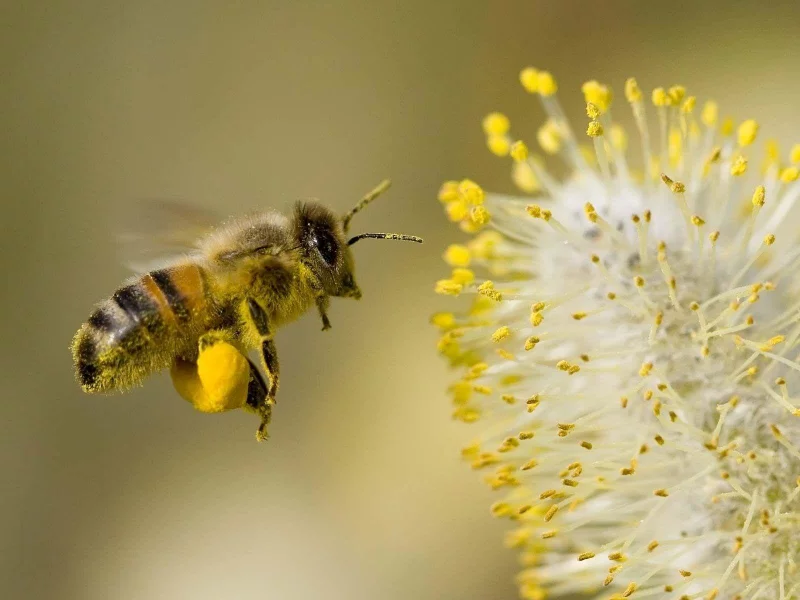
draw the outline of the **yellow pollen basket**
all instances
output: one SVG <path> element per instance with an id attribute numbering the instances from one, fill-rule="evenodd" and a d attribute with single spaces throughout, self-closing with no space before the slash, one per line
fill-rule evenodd
<path id="1" fill-rule="evenodd" d="M 219 342 L 202 350 L 196 364 L 181 360 L 176 361 L 170 371 L 173 384 L 177 392 L 200 412 L 209 413 L 219 413 L 243 407 L 246 401 L 250 374 L 250 368 L 247 359 L 233 346 L 225 342 Z"/>

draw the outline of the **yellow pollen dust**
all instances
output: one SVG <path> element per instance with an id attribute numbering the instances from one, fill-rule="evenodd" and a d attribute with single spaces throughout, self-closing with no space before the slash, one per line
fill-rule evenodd
<path id="1" fill-rule="evenodd" d="M 597 119 L 601 115 L 599 108 L 594 103 L 588 102 L 586 106 L 586 113 L 589 118 L 593 120 Z"/>
<path id="2" fill-rule="evenodd" d="M 752 202 L 753 206 L 762 207 L 765 203 L 765 187 L 762 185 L 757 187 L 754 193 L 752 198 Z"/>
<path id="3" fill-rule="evenodd" d="M 748 161 L 743 156 L 738 155 L 731 165 L 730 171 L 732 176 L 738 176 L 742 175 L 746 172 L 747 168 Z"/>
<path id="4" fill-rule="evenodd" d="M 483 225 L 489 222 L 490 218 L 490 213 L 482 206 L 476 206 L 471 209 L 470 215 L 472 222 L 478 225 Z"/>
<path id="5" fill-rule="evenodd" d="M 526 212 L 531 216 L 535 218 L 539 218 L 548 221 L 552 215 L 551 211 L 543 209 L 538 205 L 528 205 L 526 208 Z"/>
<path id="6" fill-rule="evenodd" d="M 511 329 L 507 326 L 501 326 L 492 334 L 491 338 L 493 342 L 497 343 L 507 338 L 511 335 Z"/>
<path id="7" fill-rule="evenodd" d="M 673 180 L 668 176 L 662 172 L 661 177 L 662 181 L 668 186 L 673 193 L 681 194 L 685 192 L 685 184 Z"/>
<path id="8" fill-rule="evenodd" d="M 603 128 L 601 124 L 597 121 L 591 121 L 587 128 L 587 135 L 590 137 L 598 137 L 603 135 Z"/>

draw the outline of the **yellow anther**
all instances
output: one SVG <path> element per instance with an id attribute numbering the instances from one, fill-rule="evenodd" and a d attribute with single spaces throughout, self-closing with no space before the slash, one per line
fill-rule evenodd
<path id="1" fill-rule="evenodd" d="M 541 536 L 542 539 L 549 539 L 555 537 L 557 533 L 557 530 L 550 530 L 542 533 Z"/>
<path id="2" fill-rule="evenodd" d="M 531 459 L 524 464 L 520 467 L 520 470 L 529 470 L 536 467 L 539 463 L 535 459 Z"/>
<path id="3" fill-rule="evenodd" d="M 485 194 L 482 188 L 475 182 L 469 179 L 465 179 L 459 182 L 458 189 L 459 197 L 468 203 L 474 205 L 479 205 L 483 204 L 485 198 Z"/>
<path id="4" fill-rule="evenodd" d="M 528 431 L 523 431 L 519 432 L 518 437 L 521 440 L 528 440 L 533 438 L 534 436 L 534 432 Z"/>
<path id="5" fill-rule="evenodd" d="M 459 295 L 463 289 L 462 285 L 454 281 L 447 279 L 437 281 L 435 289 L 436 293 L 444 295 Z"/>
<path id="6" fill-rule="evenodd" d="M 655 106 L 660 107 L 667 106 L 669 103 L 669 97 L 663 87 L 656 87 L 652 92 L 652 102 Z"/>
<path id="7" fill-rule="evenodd" d="M 497 517 L 501 517 L 510 515 L 512 511 L 511 505 L 505 502 L 495 502 L 490 508 L 492 514 Z"/>
<path id="8" fill-rule="evenodd" d="M 780 180 L 785 183 L 795 182 L 800 176 L 800 168 L 792 166 L 791 167 L 787 167 L 781 170 L 780 175 Z"/>
<path id="9" fill-rule="evenodd" d="M 755 141 L 759 127 L 758 123 L 754 120 L 750 119 L 741 123 L 737 131 L 738 145 L 744 147 L 751 145 Z"/>
<path id="10" fill-rule="evenodd" d="M 673 180 L 668 176 L 664 173 L 662 173 L 661 176 L 662 181 L 668 186 L 673 193 L 685 193 L 685 184 Z"/>
<path id="11" fill-rule="evenodd" d="M 596 106 L 600 113 L 606 112 L 610 107 L 612 99 L 612 93 L 609 87 L 594 80 L 590 80 L 582 85 L 582 92 L 584 93 L 585 101 Z"/>
<path id="12" fill-rule="evenodd" d="M 510 151 L 510 143 L 505 135 L 489 135 L 487 138 L 487 146 L 494 155 L 502 157 L 508 155 Z"/>
<path id="13" fill-rule="evenodd" d="M 600 110 L 597 105 L 591 102 L 587 102 L 586 109 L 586 113 L 589 118 L 593 120 L 597 119 L 601 114 Z"/>
<path id="14" fill-rule="evenodd" d="M 683 100 L 685 96 L 686 92 L 686 87 L 679 85 L 675 85 L 670 87 L 668 91 L 669 103 L 674 106 L 678 106 Z"/>
<path id="15" fill-rule="evenodd" d="M 464 200 L 459 199 L 446 203 L 445 211 L 450 221 L 455 222 L 463 221 L 469 214 L 469 208 Z"/>
<path id="16" fill-rule="evenodd" d="M 765 236 L 763 241 L 764 245 L 769 246 L 770 246 L 775 243 L 776 238 L 774 234 L 769 234 Z"/>
<path id="17" fill-rule="evenodd" d="M 530 93 L 537 93 L 539 90 L 539 74 L 538 70 L 532 67 L 527 67 L 520 72 L 519 80 L 524 89 Z"/>
<path id="18" fill-rule="evenodd" d="M 544 318 L 541 312 L 537 311 L 531 313 L 530 320 L 531 324 L 535 327 L 537 327 L 543 322 Z"/>
<path id="19" fill-rule="evenodd" d="M 545 97 L 554 95 L 558 90 L 557 84 L 553 76 L 548 71 L 542 71 L 538 73 L 538 92 Z"/>
<path id="20" fill-rule="evenodd" d="M 492 281 L 486 281 L 478 287 L 478 292 L 482 295 L 496 302 L 502 301 L 502 293 L 494 289 L 494 285 Z"/>
<path id="21" fill-rule="evenodd" d="M 734 128 L 734 120 L 730 117 L 726 117 L 723 121 L 720 127 L 720 132 L 722 136 L 727 137 L 733 134 Z"/>
<path id="22" fill-rule="evenodd" d="M 644 278 L 640 276 L 635 276 L 634 281 L 635 285 L 639 288 L 643 288 L 645 284 L 645 282 Z"/>
<path id="23" fill-rule="evenodd" d="M 521 141 L 516 141 L 511 145 L 510 152 L 511 156 L 515 161 L 520 162 L 527 160 L 529 153 L 528 149 L 525 143 Z"/>
<path id="24" fill-rule="evenodd" d="M 510 336 L 512 332 L 508 326 L 501 326 L 492 334 L 491 338 L 493 342 L 497 343 Z"/>
<path id="25" fill-rule="evenodd" d="M 642 93 L 635 78 L 631 77 L 626 80 L 625 85 L 625 94 L 626 98 L 630 103 L 639 102 L 642 98 Z"/>
<path id="26" fill-rule="evenodd" d="M 510 126 L 510 122 L 507 116 L 499 112 L 491 112 L 483 120 L 482 124 L 484 132 L 487 136 L 498 135 L 505 135 L 509 130 Z"/>
<path id="27" fill-rule="evenodd" d="M 512 180 L 520 189 L 528 193 L 534 193 L 540 189 L 540 183 L 532 169 L 527 162 L 514 162 L 512 168 Z"/>
<path id="28" fill-rule="evenodd" d="M 562 480 L 562 484 L 567 487 L 577 487 L 579 484 L 579 482 L 572 479 L 570 479 L 566 478 Z"/>
<path id="29" fill-rule="evenodd" d="M 716 242 L 720 236 L 720 232 L 719 231 L 715 231 L 709 234 L 709 239 L 712 244 Z"/>
<path id="30" fill-rule="evenodd" d="M 747 169 L 748 160 L 743 156 L 739 154 L 733 162 L 730 169 L 731 175 L 735 176 L 739 176 L 745 173 Z"/>
<path id="31" fill-rule="evenodd" d="M 491 395 L 492 393 L 492 389 L 490 386 L 482 385 L 473 385 L 473 390 L 477 393 L 479 393 L 483 395 Z"/>
<path id="32" fill-rule="evenodd" d="M 643 377 L 645 377 L 649 375 L 653 368 L 653 363 L 652 363 L 646 362 L 648 363 L 643 363 L 639 371 L 639 375 Z"/>
<path id="33" fill-rule="evenodd" d="M 608 138 L 613 148 L 622 152 L 627 151 L 628 139 L 624 128 L 617 124 L 612 124 Z"/>
<path id="34" fill-rule="evenodd" d="M 586 552 L 579 555 L 577 561 L 582 561 L 590 559 L 595 557 L 595 553 L 591 552 Z"/>
<path id="35" fill-rule="evenodd" d="M 469 250 L 466 246 L 459 244 L 451 244 L 446 250 L 443 256 L 444 261 L 450 266 L 459 267 L 465 267 L 469 266 L 471 259 L 471 255 Z"/>
<path id="36" fill-rule="evenodd" d="M 473 223 L 477 225 L 484 225 L 490 221 L 490 213 L 482 206 L 476 206 L 472 208 L 470 213 L 470 217 Z"/>
<path id="37" fill-rule="evenodd" d="M 692 113 L 696 105 L 696 96 L 690 96 L 686 98 L 681 107 L 681 111 L 685 114 Z"/>
<path id="38" fill-rule="evenodd" d="M 668 497 L 669 495 L 668 491 L 665 489 L 661 488 L 661 489 L 654 490 L 654 495 L 661 497 Z"/>
<path id="39" fill-rule="evenodd" d="M 636 583 L 632 582 L 631 582 L 622 593 L 622 597 L 624 598 L 628 598 L 629 597 L 636 591 L 637 587 Z"/>
<path id="40" fill-rule="evenodd" d="M 469 269 L 465 268 L 458 267 L 453 269 L 451 276 L 452 281 L 463 285 L 467 285 L 473 282 L 475 278 L 474 272 Z"/>
<path id="41" fill-rule="evenodd" d="M 591 121 L 587 128 L 587 135 L 590 137 L 598 137 L 603 135 L 603 128 L 601 124 L 597 121 Z"/>
<path id="42" fill-rule="evenodd" d="M 695 215 L 691 218 L 692 223 L 696 226 L 700 227 L 704 225 L 705 221 L 699 216 Z"/>
<path id="43" fill-rule="evenodd" d="M 543 518 L 545 522 L 547 522 L 551 521 L 559 509 L 558 505 L 553 505 L 548 509 Z"/>
<path id="44" fill-rule="evenodd" d="M 617 551 L 608 554 L 608 559 L 613 561 L 620 562 L 625 562 L 627 559 L 626 555 L 621 552 Z"/>
<path id="45" fill-rule="evenodd" d="M 572 314 L 572 318 L 575 320 L 581 320 L 587 317 L 589 315 L 585 312 L 577 312 Z"/>
<path id="46" fill-rule="evenodd" d="M 593 444 L 590 442 L 586 441 L 582 441 L 579 445 L 585 449 L 590 450 L 593 448 Z"/>
<path id="47" fill-rule="evenodd" d="M 795 144 L 792 148 L 790 152 L 790 158 L 791 162 L 797 163 L 800 162 L 800 144 Z"/>
<path id="48" fill-rule="evenodd" d="M 702 109 L 701 118 L 702 122 L 709 128 L 716 126 L 718 119 L 718 106 L 716 102 L 712 101 L 707 101 Z"/>
<path id="49" fill-rule="evenodd" d="M 658 541 L 654 540 L 648 544 L 647 548 L 648 552 L 652 552 L 658 547 L 659 543 Z"/>
<path id="50" fill-rule="evenodd" d="M 446 181 L 441 185 L 438 195 L 438 199 L 440 202 L 447 203 L 457 200 L 459 196 L 458 191 L 459 182 L 455 181 Z"/>
<path id="51" fill-rule="evenodd" d="M 525 342 L 524 348 L 527 352 L 531 350 L 538 344 L 540 340 L 539 338 L 535 336 L 530 336 L 532 337 L 527 338 Z"/>
<path id="52" fill-rule="evenodd" d="M 550 155 L 558 153 L 562 146 L 562 141 L 563 137 L 560 129 L 556 122 L 552 120 L 548 120 L 537 130 L 537 141 L 543 150 Z"/>
<path id="53" fill-rule="evenodd" d="M 762 184 L 756 188 L 756 189 L 752 197 L 752 205 L 755 207 L 760 207 L 764 206 L 765 202 L 765 188 Z"/>
<path id="54" fill-rule="evenodd" d="M 449 329 L 453 327 L 456 323 L 454 314 L 447 312 L 439 312 L 432 315 L 430 320 L 432 324 L 440 329 Z"/>

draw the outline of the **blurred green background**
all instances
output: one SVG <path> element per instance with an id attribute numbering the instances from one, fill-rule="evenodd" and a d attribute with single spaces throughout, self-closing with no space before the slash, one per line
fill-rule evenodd
<path id="1" fill-rule="evenodd" d="M 517 131 L 532 139 L 542 112 L 517 84 L 518 69 L 530 63 L 555 73 L 567 112 L 582 120 L 581 82 L 592 77 L 614 84 L 619 99 L 625 77 L 635 74 L 644 88 L 681 82 L 702 99 L 713 94 L 732 115 L 760 118 L 762 131 L 788 143 L 796 140 L 800 11 L 795 2 L 556 2 L 534 1 L 152 2 L 134 2 L 3 2 L 0 9 L 2 203 L 2 405 L 0 525 L 0 587 L 4 598 L 115 599 L 193 598 L 474 599 L 514 598 L 515 555 L 501 547 L 502 526 L 489 517 L 490 492 L 459 459 L 459 447 L 472 436 L 468 426 L 452 424 L 444 391 L 449 376 L 434 350 L 436 336 L 426 319 L 449 300 L 432 295 L 432 284 L 444 271 L 440 250 L 460 235 L 445 221 L 435 197 L 440 181 L 469 175 L 488 188 L 512 192 L 507 163 L 486 152 L 479 120 L 491 109 L 507 110 Z M 374 242 L 355 247 L 363 301 L 333 300 L 331 333 L 321 334 L 316 314 L 281 330 L 276 339 L 283 367 L 280 401 L 267 445 L 254 442 L 255 418 L 246 414 L 202 415 L 178 398 L 163 375 L 124 397 L 84 397 L 73 380 L 68 342 L 95 302 L 110 294 L 127 275 L 115 256 L 111 223 L 123 221 L 137 197 L 178 197 L 227 215 L 265 206 L 285 208 L 296 198 L 319 197 L 343 212 L 384 176 L 395 181 L 391 193 L 357 218 L 354 229 L 400 231 L 425 236 L 424 247 Z"/>

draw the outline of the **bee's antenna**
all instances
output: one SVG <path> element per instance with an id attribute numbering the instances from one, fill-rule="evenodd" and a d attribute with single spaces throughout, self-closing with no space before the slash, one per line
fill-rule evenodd
<path id="1" fill-rule="evenodd" d="M 423 243 L 423 239 L 417 236 L 401 234 L 387 233 L 363 233 L 352 238 L 348 241 L 348 245 L 351 245 L 362 239 L 372 238 L 373 239 L 385 239 L 392 240 L 409 241 L 419 243 Z"/>
<path id="2" fill-rule="evenodd" d="M 384 180 L 362 198 L 357 205 L 348 212 L 342 219 L 344 231 L 347 233 L 352 217 L 389 188 L 391 184 L 389 179 Z"/>

